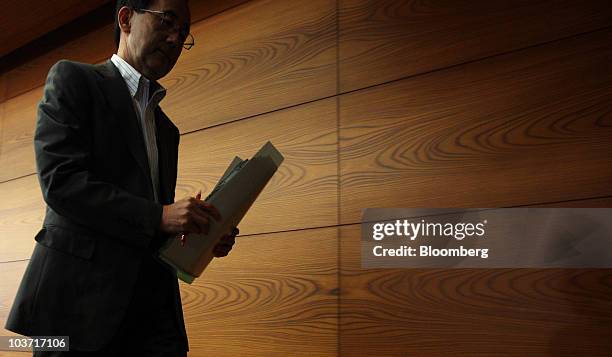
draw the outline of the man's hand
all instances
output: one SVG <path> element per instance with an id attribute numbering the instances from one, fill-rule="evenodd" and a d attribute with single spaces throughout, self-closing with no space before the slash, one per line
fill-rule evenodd
<path id="1" fill-rule="evenodd" d="M 163 211 L 160 226 L 161 231 L 168 234 L 190 233 L 207 234 L 210 227 L 210 219 L 213 218 L 218 221 L 221 219 L 220 213 L 214 206 L 197 198 L 191 197 L 176 202 L 170 205 L 163 206 Z"/>
<path id="2" fill-rule="evenodd" d="M 213 249 L 213 255 L 216 257 L 223 257 L 228 255 L 232 248 L 235 243 L 235 238 L 238 233 L 239 235 L 239 229 L 235 227 L 231 234 L 223 236 Z"/>

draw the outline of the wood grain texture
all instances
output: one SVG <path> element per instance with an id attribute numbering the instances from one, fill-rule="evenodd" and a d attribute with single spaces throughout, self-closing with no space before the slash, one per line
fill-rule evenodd
<path id="1" fill-rule="evenodd" d="M 192 285 L 181 284 L 181 292 L 187 329 L 190 342 L 190 355 L 234 356 L 238 354 L 248 356 L 327 356 L 335 354 L 337 344 L 337 227 L 242 237 L 238 237 L 232 252 L 226 257 L 214 260 L 204 274 Z M 3 326 L 28 261 L 0 263 L 0 322 Z"/>
<path id="2" fill-rule="evenodd" d="M 42 226 L 46 206 L 41 193 L 37 177 L 34 175 L 29 176 L 8 182 L 0 183 L 0 206 L 0 262 L 29 259 L 33 250 L 35 242 L 34 238 Z"/>
<path id="3" fill-rule="evenodd" d="M 285 156 L 285 161 L 240 225 L 241 234 L 248 234 L 335 225 L 337 221 L 337 159 L 336 106 L 335 99 L 328 99 L 185 135 L 181 138 L 179 162 L 179 175 L 176 195 L 178 199 L 191 195 L 201 189 L 205 196 L 212 188 L 235 154 L 245 158 L 251 157 L 266 140 L 271 140 Z M 41 227 L 45 208 L 36 175 L 0 183 L 0 238 L 0 262 L 29 258 L 34 244 L 34 236 Z"/>
<path id="4" fill-rule="evenodd" d="M 65 24 L 110 1 L 108 0 L 27 0 L 6 0 L 2 2 L 2 12 L 0 12 L 0 57 L 1 57 L 16 49 L 41 36 L 48 32 L 52 31 Z"/>
<path id="5" fill-rule="evenodd" d="M 108 19 L 90 18 L 92 22 L 102 22 L 106 21 L 106 25 L 101 26 L 79 36 L 74 36 L 69 33 L 60 33 L 55 37 L 65 38 L 64 42 L 41 55 L 20 59 L 23 63 L 18 67 L 10 70 L 3 74 L 7 77 L 8 89 L 7 95 L 11 98 L 43 85 L 48 71 L 52 65 L 61 59 L 68 59 L 86 63 L 99 63 L 110 57 L 115 51 L 113 36 L 113 15 L 95 13 L 93 16 L 104 16 Z M 248 0 L 197 0 L 190 2 L 192 24 L 220 13 L 247 1 Z M 201 41 L 206 37 L 200 37 Z"/>
<path id="6" fill-rule="evenodd" d="M 291 232 L 261 235 L 238 238 L 232 252 L 225 258 L 215 259 L 199 279 L 191 286 L 181 283 L 181 291 L 191 356 L 335 356 L 337 341 L 337 228 L 326 228 Z"/>
<path id="7" fill-rule="evenodd" d="M 248 234 L 333 225 L 337 223 L 337 160 L 336 99 L 328 99 L 185 135 L 181 137 L 179 164 L 179 174 L 176 199 L 192 195 L 200 188 L 205 196 L 210 191 L 235 154 L 245 158 L 251 157 L 266 140 L 271 140 L 285 156 L 285 161 L 240 225 L 241 233 Z M 36 176 L 29 176 L 0 183 L 0 197 L 5 197 L 0 202 L 0 262 L 28 258 L 34 244 L 33 237 L 41 226 L 45 207 Z M 10 155 L 2 154 L 0 160 L 9 168 L 19 164 L 18 160 L 9 161 Z M 31 150 L 31 144 L 22 143 L 23 150 Z M 25 124 L 29 122 L 16 120 L 15 123 Z M 16 126 L 11 126 L 13 133 Z"/>
<path id="8" fill-rule="evenodd" d="M 193 195 L 201 189 L 204 197 L 210 192 L 236 154 L 242 158 L 251 158 L 268 139 L 284 154 L 285 160 L 239 226 L 241 234 L 261 233 L 332 225 L 337 224 L 337 162 L 336 101 L 332 98 L 196 132 L 182 136 L 179 151 L 179 174 L 176 195 L 177 199 Z"/>
<path id="9" fill-rule="evenodd" d="M 44 85 L 47 74 L 52 65 L 62 59 L 68 59 L 85 63 L 98 63 L 108 58 L 114 53 L 113 28 L 110 24 L 84 35 L 67 41 L 60 46 L 54 48 L 40 56 L 32 58 L 23 59 L 23 64 L 18 67 L 9 70 L 2 74 L 6 77 L 7 99 L 15 97 Z"/>
<path id="10" fill-rule="evenodd" d="M 191 14 L 191 21 L 193 25 L 197 22 L 208 18 L 221 13 L 229 9 L 236 7 L 251 0 L 208 0 L 204 1 L 200 0 L 192 0 L 188 2 Z"/>
<path id="11" fill-rule="evenodd" d="M 0 355 L 2 357 L 28 357 L 32 356 L 32 352 L 5 352 L 3 351 Z M 11 335 L 10 331 L 2 330 L 2 332 L 4 336 Z"/>
<path id="12" fill-rule="evenodd" d="M 162 104 L 168 114 L 175 122 L 182 133 L 336 94 L 336 63 L 335 0 L 309 0 L 283 1 L 255 0 L 229 10 L 208 20 L 196 24 L 191 28 L 198 44 L 189 51 L 183 52 L 175 70 L 161 82 L 169 91 Z"/>
<path id="13" fill-rule="evenodd" d="M 193 25 L 192 29 L 198 45 L 189 51 L 184 51 L 174 70 L 161 82 L 168 88 L 168 96 L 162 101 L 161 106 L 182 131 L 189 131 L 335 94 L 335 65 L 334 2 L 330 0 L 318 0 L 313 2 L 303 1 L 296 3 L 272 1 L 260 1 L 245 4 Z M 8 169 L 0 171 L 0 182 L 35 172 L 32 140 L 36 116 L 36 106 L 42 95 L 42 86 L 7 101 L 4 128 L 5 136 L 0 143 L 0 165 Z M 98 44 L 82 58 L 86 62 L 95 62 L 112 54 L 112 28 L 108 27 L 91 34 L 85 41 Z M 40 73 L 25 65 L 6 74 L 7 84 L 11 93 L 19 90 L 20 83 L 38 82 Z M 75 40 L 58 49 L 56 53 L 36 60 L 34 67 L 49 69 L 57 58 L 77 54 L 85 49 L 82 40 Z M 295 21 L 287 23 L 285 17 L 291 17 Z"/>
<path id="14" fill-rule="evenodd" d="M 612 147 L 612 61 L 612 31 L 601 31 L 595 33 L 469 64 L 341 96 L 340 101 L 340 125 L 341 223 L 357 223 L 363 207 L 499 207 L 611 195 L 612 164 L 607 155 Z"/>
<path id="15" fill-rule="evenodd" d="M 608 356 L 612 348 L 612 269 L 360 269 L 360 225 L 341 226 L 340 295 L 340 356 L 603 356 Z"/>
<path id="16" fill-rule="evenodd" d="M 340 91 L 344 92 L 489 56 L 609 26 L 612 21 L 612 8 L 607 0 L 578 1 L 574 0 L 502 1 L 426 1 L 404 0 L 339 0 L 340 7 L 339 22 Z"/>
<path id="17" fill-rule="evenodd" d="M 0 138 L 0 166 L 2 169 L 0 172 L 0 182 L 31 174 L 36 171 L 33 140 L 37 114 L 37 107 L 38 103 L 42 98 L 42 88 L 38 88 L 6 101 L 3 105 L 4 107 L 4 112 L 2 116 L 2 132 Z"/>

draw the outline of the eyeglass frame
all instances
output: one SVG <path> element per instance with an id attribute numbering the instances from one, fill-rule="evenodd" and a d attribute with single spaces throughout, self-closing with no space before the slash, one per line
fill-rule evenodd
<path id="1" fill-rule="evenodd" d="M 131 8 L 137 12 L 146 12 L 151 13 L 156 15 L 160 15 L 161 23 L 162 25 L 170 23 L 174 23 L 172 30 L 178 31 L 179 35 L 184 38 L 182 45 L 183 49 L 190 50 L 195 44 L 194 36 L 190 32 L 185 35 L 184 32 L 182 33 L 179 27 L 179 25 L 174 22 L 168 22 L 166 18 L 172 17 L 177 18 L 177 16 L 170 12 L 165 11 L 153 10 L 141 8 Z M 188 39 L 191 39 L 191 42 L 187 42 Z"/>

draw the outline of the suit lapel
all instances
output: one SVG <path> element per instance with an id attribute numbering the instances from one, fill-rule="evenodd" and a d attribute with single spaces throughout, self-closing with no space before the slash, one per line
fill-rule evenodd
<path id="1" fill-rule="evenodd" d="M 145 176 L 144 177 L 150 178 L 150 172 L 142 130 L 135 111 L 132 99 L 126 84 L 119 71 L 111 61 L 107 60 L 106 62 L 98 66 L 99 71 L 103 77 L 100 82 L 100 86 L 106 97 L 108 104 L 114 113 L 130 151 Z M 151 190 L 151 198 L 154 196 Z"/>

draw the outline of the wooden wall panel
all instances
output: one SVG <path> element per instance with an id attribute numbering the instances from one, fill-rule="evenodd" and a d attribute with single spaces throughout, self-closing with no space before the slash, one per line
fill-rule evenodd
<path id="1" fill-rule="evenodd" d="M 241 234 L 248 234 L 333 225 L 337 223 L 337 169 L 336 104 L 334 99 L 328 99 L 185 135 L 181 139 L 177 199 L 191 195 L 201 188 L 205 196 L 212 188 L 235 154 L 245 158 L 251 157 L 265 141 L 270 140 L 285 154 L 285 162 L 240 225 Z M 37 177 L 32 175 L 0 184 L 0 216 L 0 261 L 29 258 L 34 242 L 33 237 L 41 227 L 45 204 L 41 195 Z"/>
<path id="2" fill-rule="evenodd" d="M 181 138 L 180 151 L 180 172 L 176 195 L 178 199 L 191 195 L 201 189 L 205 196 L 210 191 L 235 154 L 245 158 L 251 157 L 266 140 L 271 140 L 285 156 L 284 163 L 240 225 L 241 234 L 248 234 L 333 225 L 337 223 L 337 165 L 336 108 L 335 99 L 329 99 L 185 135 Z M 0 262 L 29 258 L 34 242 L 33 237 L 41 227 L 45 207 L 36 175 L 25 177 L 0 184 L 0 238 Z"/>
<path id="3" fill-rule="evenodd" d="M 64 36 L 68 38 L 65 43 L 39 56 L 20 60 L 24 63 L 16 68 L 10 70 L 5 73 L 9 89 L 8 96 L 13 97 L 43 85 L 48 71 L 52 65 L 61 59 L 67 59 L 87 63 L 99 63 L 109 58 L 115 51 L 113 36 L 113 17 L 111 13 L 108 18 L 107 24 L 81 36 L 76 37 L 65 34 Z M 192 16 L 192 24 L 222 12 L 227 9 L 237 6 L 249 0 L 196 0 L 189 2 Z M 198 46 L 204 46 L 206 42 L 202 42 L 206 37 L 199 36 Z M 90 20 L 99 22 L 101 19 L 95 18 Z"/>
<path id="4" fill-rule="evenodd" d="M 87 13 L 110 1 L 108 0 L 47 0 L 43 1 L 37 0 L 4 0 L 2 3 L 3 10 L 0 14 L 0 58 L 13 50 L 20 47 L 37 38 Z"/>
<path id="5" fill-rule="evenodd" d="M 612 269 L 360 269 L 360 225 L 341 226 L 339 338 L 341 356 L 521 356 L 608 356 L 612 348 Z"/>
<path id="6" fill-rule="evenodd" d="M 2 354 L 0 354 L 0 356 L 5 357 L 28 357 L 32 356 L 32 352 L 2 352 Z M 2 331 L 4 336 L 11 335 L 11 333 L 9 332 L 11 331 Z M 16 335 L 17 334 L 12 334 L 12 335 Z"/>
<path id="7" fill-rule="evenodd" d="M 612 21 L 612 8 L 607 0 L 593 0 L 583 1 L 569 0 L 509 1 L 431 1 L 423 2 L 408 0 L 340 0 L 339 24 L 340 88 L 341 93 L 448 66 L 609 26 Z"/>
<path id="8" fill-rule="evenodd" d="M 189 51 L 184 51 L 176 67 L 162 82 L 168 89 L 168 96 L 162 101 L 161 106 L 182 131 L 189 131 L 335 94 L 335 65 L 334 2 L 330 0 L 318 0 L 314 2 L 302 1 L 298 4 L 274 1 L 258 1 L 238 6 L 207 21 L 194 24 L 192 30 L 199 44 Z M 35 172 L 35 163 L 31 144 L 36 118 L 36 106 L 42 95 L 42 86 L 7 101 L 5 132 L 7 139 L 3 139 L 0 160 L 0 165 L 8 168 L 0 173 L 0 182 Z M 110 27 L 89 34 L 86 40 L 100 45 L 83 57 L 78 54 L 84 47 L 82 40 L 74 41 L 31 64 L 37 68 L 50 68 L 58 57 L 74 55 L 86 62 L 95 62 L 112 54 Z M 7 83 L 11 93 L 20 90 L 20 86 L 39 81 L 40 73 L 25 65 L 7 73 Z M 291 16 L 297 21 L 286 25 L 286 18 Z"/>
<path id="9" fill-rule="evenodd" d="M 608 158 L 612 142 L 612 71 L 610 59 L 612 55 L 612 31 L 603 31 L 469 64 L 366 90 L 340 96 L 341 223 L 359 222 L 362 207 L 496 207 L 611 195 L 612 162 Z"/>
<path id="10" fill-rule="evenodd" d="M 68 59 L 80 62 L 89 63 L 97 63 L 110 57 L 114 52 L 113 31 L 113 27 L 109 25 L 98 29 L 81 37 L 68 41 L 61 46 L 55 48 L 41 56 L 29 59 L 20 66 L 12 69 L 4 73 L 6 77 L 7 94 L 7 98 L 11 98 L 27 92 L 33 89 L 40 88 L 44 85 L 46 77 L 51 66 L 61 59 Z"/>
<path id="11" fill-rule="evenodd" d="M 319 229 L 242 237 L 238 237 L 233 250 L 227 257 L 215 259 L 201 277 L 192 285 L 180 284 L 186 324 L 190 341 L 190 355 L 234 356 L 238 354 L 246 356 L 325 356 L 334 355 L 337 345 L 337 228 Z M 8 263 L 0 263 L 0 322 L 3 327 L 28 260 Z M 9 331 L 3 330 L 3 335 L 15 335 Z"/>
<path id="12" fill-rule="evenodd" d="M 336 49 L 335 18 L 336 6 L 334 0 L 301 0 L 288 2 L 284 1 L 257 0 L 251 1 L 191 27 L 198 44 L 192 50 L 184 52 L 173 74 L 160 82 L 169 89 L 162 105 L 182 132 L 186 132 L 336 94 Z"/>
<path id="13" fill-rule="evenodd" d="M 611 270 L 463 269 L 359 269 L 359 225 L 362 207 L 464 207 L 526 205 L 612 207 L 610 183 L 612 164 L 607 156 L 612 144 L 612 30 L 600 30 L 612 21 L 612 10 L 605 1 L 542 0 L 513 2 L 431 2 L 344 0 L 283 1 L 273 0 L 229 1 L 226 5 L 193 3 L 191 12 L 204 13 L 218 5 L 231 10 L 192 25 L 197 46 L 184 52 L 174 71 L 161 82 L 170 90 L 161 105 L 182 131 L 177 200 L 201 190 L 206 195 L 235 154 L 249 158 L 268 139 L 284 153 L 286 161 L 240 226 L 241 234 L 231 255 L 214 263 L 193 286 L 180 283 L 192 355 L 326 355 L 389 355 L 450 356 L 495 355 L 603 355 L 612 349 Z M 32 141 L 36 107 L 48 68 L 61 57 L 93 63 L 108 59 L 114 50 L 110 25 L 71 42 L 0 76 L 0 100 L 4 82 L 10 99 L 0 105 L 0 323 L 4 321 L 41 225 L 44 207 L 36 177 L 34 173 Z M 433 70 L 438 71 L 326 99 L 319 99 Z M 502 53 L 593 30 L 598 31 L 506 54 Z M 336 33 L 338 5 L 340 34 Z M 496 56 L 462 65 L 458 63 Z"/>
<path id="14" fill-rule="evenodd" d="M 23 94 L 17 97 L 7 100 L 4 104 L 4 114 L 2 118 L 2 135 L 0 138 L 0 166 L 2 169 L 0 172 L 0 182 L 31 174 L 36 171 L 33 140 L 37 114 L 37 106 L 42 98 L 42 87 Z"/>
<path id="15" fill-rule="evenodd" d="M 34 238 L 37 232 L 41 229 L 45 212 L 45 203 L 42 196 L 37 177 L 34 174 L 26 177 L 0 184 L 0 262 L 5 262 L 30 258 L 35 242 Z"/>
<path id="16" fill-rule="evenodd" d="M 203 198 L 210 192 L 235 155 L 245 158 L 252 157 L 268 139 L 284 154 L 285 161 L 250 210 L 239 227 L 242 234 L 246 234 L 325 226 L 337 224 L 337 146 L 336 123 L 336 100 L 332 98 L 216 127 L 181 136 L 178 187 L 176 194 L 177 199 L 193 195 L 202 188 Z"/>
<path id="17" fill-rule="evenodd" d="M 190 356 L 334 356 L 337 345 L 337 228 L 325 228 L 238 238 L 232 252 L 226 257 L 214 260 L 201 277 L 192 286 L 181 283 L 181 291 L 186 324 L 190 345 Z"/>
<path id="18" fill-rule="evenodd" d="M 204 1 L 200 0 L 192 0 L 188 2 L 191 14 L 191 19 L 192 25 L 199 21 L 203 20 L 238 6 L 249 1 L 250 0 L 208 0 Z"/>

